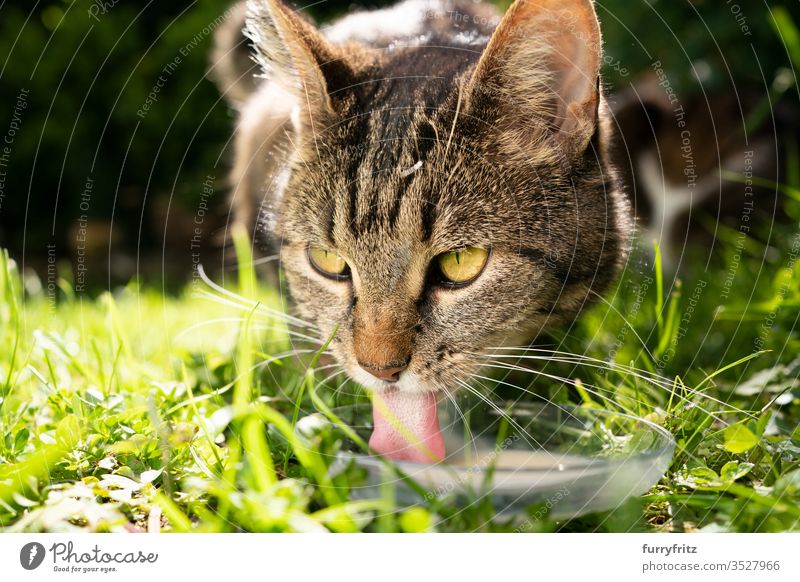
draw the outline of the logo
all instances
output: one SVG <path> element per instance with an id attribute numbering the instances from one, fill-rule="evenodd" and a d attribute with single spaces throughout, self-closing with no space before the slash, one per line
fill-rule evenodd
<path id="1" fill-rule="evenodd" d="M 37 542 L 30 542 L 23 546 L 20 552 L 20 562 L 23 568 L 27 570 L 33 570 L 39 567 L 42 563 L 45 557 L 45 549 L 43 545 Z"/>

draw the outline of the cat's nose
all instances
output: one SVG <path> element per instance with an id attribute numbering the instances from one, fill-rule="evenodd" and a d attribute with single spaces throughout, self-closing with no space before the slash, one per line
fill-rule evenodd
<path id="1" fill-rule="evenodd" d="M 366 364 L 359 362 L 360 367 L 378 379 L 388 382 L 395 382 L 399 380 L 400 374 L 407 368 L 408 362 L 400 365 L 378 366 L 371 364 Z"/>

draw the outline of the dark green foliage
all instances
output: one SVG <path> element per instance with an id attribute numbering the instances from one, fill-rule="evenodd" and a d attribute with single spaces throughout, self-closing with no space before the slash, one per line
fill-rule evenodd
<path id="1" fill-rule="evenodd" d="M 230 2 L 224 0 L 137 3 L 118 2 L 104 12 L 87 0 L 7 3 L 0 10 L 0 54 L 8 56 L 0 75 L 0 88 L 4 101 L 0 114 L 0 130 L 9 127 L 16 95 L 24 88 L 31 91 L 11 156 L 0 217 L 0 244 L 20 253 L 24 234 L 29 255 L 38 265 L 46 244 L 55 244 L 58 256 L 74 255 L 75 222 L 84 213 L 102 230 L 113 220 L 115 243 L 124 253 L 148 255 L 177 243 L 164 235 L 165 226 L 174 230 L 183 216 L 193 217 L 206 176 L 212 176 L 218 191 L 213 205 L 224 215 L 223 192 L 229 153 L 226 147 L 234 119 L 205 75 L 211 30 Z M 764 95 L 779 68 L 789 66 L 789 54 L 775 31 L 781 14 L 774 16 L 760 5 L 742 3 L 741 13 L 752 35 L 746 36 L 730 7 L 719 7 L 716 2 L 602 0 L 597 3 L 606 42 L 606 84 L 623 89 L 656 59 L 662 61 L 674 87 L 685 93 L 752 88 Z M 327 1 L 312 6 L 313 17 L 324 21 L 349 10 L 351 3 Z M 165 79 L 155 102 L 142 118 L 138 114 L 162 74 Z M 88 211 L 80 207 L 88 177 L 94 181 Z M 796 2 L 774 2 L 787 14 L 797 16 Z M 177 57 L 182 60 L 170 74 L 163 72 Z M 189 261 L 174 269 L 185 277 Z M 702 73 L 702 85 L 692 74 L 693 67 Z M 363 3 L 371 7 L 387 4 L 384 0 Z M 164 223 L 169 203 L 169 222 Z"/>

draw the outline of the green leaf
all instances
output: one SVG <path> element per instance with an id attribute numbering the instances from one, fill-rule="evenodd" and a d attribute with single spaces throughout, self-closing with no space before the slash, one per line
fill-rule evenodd
<path id="1" fill-rule="evenodd" d="M 738 461 L 732 461 L 725 464 L 720 471 L 720 476 L 723 481 L 727 483 L 731 483 L 742 477 L 750 472 L 755 465 L 752 463 L 741 463 Z"/>
<path id="2" fill-rule="evenodd" d="M 757 435 L 762 436 L 766 428 L 772 415 L 772 410 L 768 409 L 758 418 L 757 425 Z"/>
<path id="3" fill-rule="evenodd" d="M 425 509 L 421 507 L 413 507 L 402 514 L 399 521 L 402 529 L 408 533 L 421 533 L 430 531 L 431 523 L 431 517 L 429 512 Z"/>
<path id="4" fill-rule="evenodd" d="M 21 453 L 27 443 L 30 434 L 28 428 L 23 428 L 16 434 L 14 442 L 14 450 L 15 454 Z"/>
<path id="5" fill-rule="evenodd" d="M 776 482 L 774 486 L 774 492 L 779 498 L 781 497 L 800 493 L 800 469 L 797 469 L 780 477 Z"/>
<path id="6" fill-rule="evenodd" d="M 690 477 L 692 482 L 697 485 L 708 485 L 717 484 L 719 481 L 719 477 L 716 472 L 709 468 L 705 467 L 697 467 L 690 470 Z"/>
<path id="7" fill-rule="evenodd" d="M 74 448 L 80 440 L 81 432 L 81 426 L 80 422 L 76 416 L 67 416 L 58 423 L 56 430 L 56 439 L 70 449 Z"/>
<path id="8" fill-rule="evenodd" d="M 627 451 L 631 453 L 638 453 L 646 451 L 652 448 L 653 443 L 655 439 L 655 433 L 649 430 L 640 430 L 633 432 L 627 444 Z"/>
<path id="9" fill-rule="evenodd" d="M 751 449 L 758 444 L 759 440 L 757 436 L 749 429 L 745 425 L 738 424 L 732 425 L 725 429 L 723 433 L 725 441 L 724 446 L 725 450 L 732 453 L 742 453 Z"/>

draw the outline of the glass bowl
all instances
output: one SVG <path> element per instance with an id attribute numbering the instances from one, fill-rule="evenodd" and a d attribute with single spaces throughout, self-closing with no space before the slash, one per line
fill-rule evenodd
<path id="1" fill-rule="evenodd" d="M 664 429 L 646 420 L 622 413 L 602 409 L 534 403 L 487 401 L 456 410 L 452 403 L 439 404 L 439 419 L 447 451 L 445 460 L 435 465 L 403 461 L 393 463 L 365 453 L 351 441 L 346 441 L 336 464 L 355 463 L 367 471 L 367 484 L 352 491 L 355 498 L 379 498 L 388 485 L 393 488 L 399 505 L 409 505 L 438 498 L 454 498 L 460 503 L 475 503 L 489 497 L 498 515 L 511 515 L 544 510 L 553 519 L 572 518 L 586 513 L 614 509 L 630 496 L 643 494 L 661 478 L 670 464 L 675 445 L 672 435 Z M 372 431 L 371 405 L 365 404 L 337 408 L 333 412 L 367 442 Z"/>

